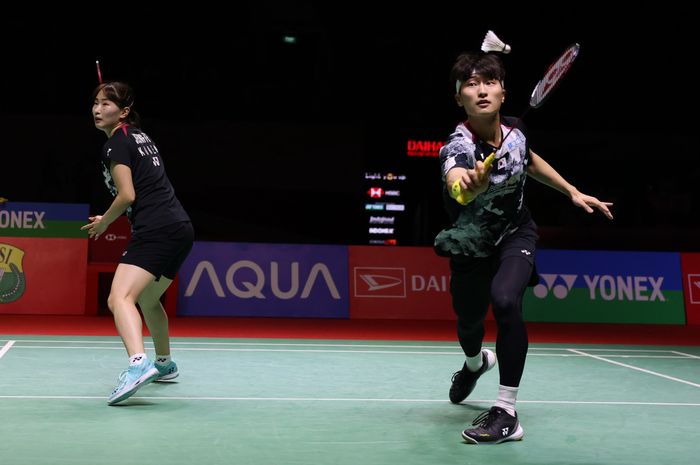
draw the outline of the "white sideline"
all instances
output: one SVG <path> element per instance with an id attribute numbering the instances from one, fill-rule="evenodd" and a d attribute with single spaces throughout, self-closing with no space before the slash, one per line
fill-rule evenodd
<path id="1" fill-rule="evenodd" d="M 9 340 L 0 350 L 0 358 L 2 358 L 9 350 L 14 344 L 16 342 L 13 340 Z"/>
<path id="2" fill-rule="evenodd" d="M 695 383 L 685 380 L 649 370 L 637 367 L 619 362 L 595 355 L 590 354 L 574 349 L 567 349 L 580 355 L 582 355 L 598 360 L 623 367 L 635 370 L 656 376 L 677 382 L 700 388 L 700 384 Z"/>

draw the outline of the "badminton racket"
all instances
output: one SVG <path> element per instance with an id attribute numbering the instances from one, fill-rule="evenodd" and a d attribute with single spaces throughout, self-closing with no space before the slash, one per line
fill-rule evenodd
<path id="1" fill-rule="evenodd" d="M 574 43 L 567 48 L 550 66 L 545 73 L 543 78 L 537 83 L 531 95 L 528 107 L 525 110 L 502 139 L 498 148 L 487 157 L 484 162 L 484 171 L 488 170 L 494 160 L 496 151 L 501 148 L 503 143 L 521 120 L 526 116 L 530 109 L 541 107 L 551 94 L 554 89 L 560 84 L 563 78 L 568 72 L 579 53 L 580 47 L 579 43 Z M 458 180 L 451 186 L 452 196 L 460 204 L 465 205 L 473 199 L 467 192 L 463 192 Z"/>

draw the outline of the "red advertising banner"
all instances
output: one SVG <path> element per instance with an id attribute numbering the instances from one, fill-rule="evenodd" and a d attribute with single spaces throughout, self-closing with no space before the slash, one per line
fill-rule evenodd
<path id="1" fill-rule="evenodd" d="M 681 253 L 681 263 L 683 286 L 686 314 L 686 325 L 700 325 L 700 253 Z"/>
<path id="2" fill-rule="evenodd" d="M 88 242 L 88 257 L 90 262 L 110 263 L 118 263 L 131 237 L 131 227 L 126 216 L 121 216 L 112 223 L 104 234 L 100 235 L 98 239 L 90 239 Z"/>
<path id="3" fill-rule="evenodd" d="M 80 314 L 84 312 L 87 254 L 87 234 L 79 228 L 87 222 L 89 204 L 32 203 L 16 202 L 5 202 L 0 207 L 0 314 Z"/>
<path id="4" fill-rule="evenodd" d="M 87 240 L 70 238 L 0 237 L 0 281 L 2 285 L 0 292 L 0 314 L 82 314 L 84 310 L 87 252 Z"/>
<path id="5" fill-rule="evenodd" d="M 350 319 L 409 319 L 454 320 L 449 291 L 449 263 L 447 259 L 437 256 L 431 247 L 422 247 L 349 246 Z"/>

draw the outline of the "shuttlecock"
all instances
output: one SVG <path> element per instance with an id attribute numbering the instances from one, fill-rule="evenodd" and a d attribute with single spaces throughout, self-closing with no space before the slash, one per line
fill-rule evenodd
<path id="1" fill-rule="evenodd" d="M 511 47 L 496 36 L 496 35 L 493 31 L 489 30 L 486 35 L 482 43 L 481 50 L 486 53 L 491 52 L 500 52 L 506 54 L 511 53 Z"/>

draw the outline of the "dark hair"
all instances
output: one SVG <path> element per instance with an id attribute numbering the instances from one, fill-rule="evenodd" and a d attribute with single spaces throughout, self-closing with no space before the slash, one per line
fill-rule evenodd
<path id="1" fill-rule="evenodd" d="M 472 75 L 477 74 L 489 79 L 495 79 L 503 82 L 505 78 L 505 68 L 499 56 L 491 53 L 479 53 L 467 52 L 459 55 L 454 64 L 450 73 L 450 79 L 452 83 L 467 81 Z"/>
<path id="2" fill-rule="evenodd" d="M 128 107 L 130 107 L 130 111 L 125 120 L 128 124 L 136 127 L 140 127 L 140 117 L 133 107 L 134 103 L 134 94 L 133 90 L 128 84 L 117 81 L 106 82 L 97 86 L 93 92 L 93 100 L 95 99 L 100 91 L 104 91 L 105 97 L 116 104 L 121 109 Z"/>

